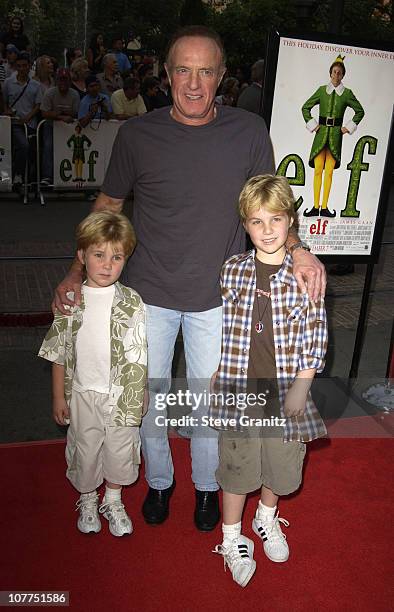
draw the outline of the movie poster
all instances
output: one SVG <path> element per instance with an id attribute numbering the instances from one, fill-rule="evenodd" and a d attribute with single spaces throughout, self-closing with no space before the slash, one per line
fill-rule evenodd
<path id="1" fill-rule="evenodd" d="M 314 253 L 322 255 L 370 255 L 372 246 L 392 121 L 394 94 L 394 52 L 326 42 L 280 37 L 278 60 L 271 116 L 270 133 L 274 149 L 277 173 L 288 176 L 296 198 L 300 225 L 299 236 L 309 244 Z"/>
<path id="2" fill-rule="evenodd" d="M 93 121 L 89 126 L 82 128 L 79 123 L 67 124 L 59 121 L 54 123 L 54 187 L 60 189 L 69 189 L 82 190 L 101 187 L 110 158 L 115 137 L 122 122 L 116 121 Z"/>

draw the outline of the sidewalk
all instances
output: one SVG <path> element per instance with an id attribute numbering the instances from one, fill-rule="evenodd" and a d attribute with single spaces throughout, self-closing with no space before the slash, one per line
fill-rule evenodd
<path id="1" fill-rule="evenodd" d="M 3 195 L 0 199 L 0 214 L 2 221 L 0 232 L 0 313 L 44 313 L 49 311 L 54 288 L 66 273 L 75 249 L 73 237 L 76 224 L 90 212 L 91 203 L 83 200 L 48 198 L 46 208 L 34 203 L 25 206 L 13 196 L 5 199 Z M 0 354 L 2 362 L 0 388 L 4 404 L 2 415 L 0 442 L 62 437 L 65 433 L 50 420 L 50 366 L 36 355 L 47 327 L 0 327 Z M 375 266 L 368 320 L 368 326 L 361 357 L 358 385 L 366 389 L 367 380 L 385 379 L 394 306 L 394 244 L 382 246 L 379 263 Z M 366 265 L 357 265 L 355 274 L 338 277 L 329 275 L 326 302 L 330 331 L 329 348 L 324 376 L 346 378 L 350 368 L 363 288 Z M 394 188 L 392 190 L 383 241 L 394 242 Z M 185 378 L 185 367 L 182 344 L 179 340 L 173 372 L 177 378 Z M 35 260 L 14 260 L 20 257 L 52 258 Z M 131 210 L 126 207 L 126 215 Z"/>

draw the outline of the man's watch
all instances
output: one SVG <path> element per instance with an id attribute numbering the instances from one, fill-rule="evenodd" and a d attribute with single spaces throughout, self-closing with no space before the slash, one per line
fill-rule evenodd
<path id="1" fill-rule="evenodd" d="M 308 252 L 310 251 L 310 247 L 303 241 L 299 241 L 292 245 L 289 249 L 290 254 L 293 255 L 294 250 L 298 249 L 300 248 L 308 251 Z"/>

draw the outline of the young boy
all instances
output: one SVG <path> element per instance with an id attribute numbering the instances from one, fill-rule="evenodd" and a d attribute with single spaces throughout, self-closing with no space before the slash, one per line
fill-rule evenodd
<path id="1" fill-rule="evenodd" d="M 124 215 L 107 212 L 94 212 L 81 222 L 76 231 L 78 258 L 86 270 L 86 282 L 82 285 L 82 305 L 72 307 L 70 316 L 57 313 L 38 354 L 53 363 L 53 417 L 60 426 L 70 423 L 67 435 L 66 459 L 68 468 L 66 474 L 73 485 L 81 494 L 77 504 L 79 510 L 78 529 L 84 533 L 98 533 L 101 529 L 96 488 L 106 479 L 105 493 L 99 511 L 108 521 L 111 535 L 120 536 L 132 533 L 132 524 L 121 500 L 122 485 L 129 485 L 137 479 L 140 460 L 139 428 L 143 409 L 147 362 L 147 354 L 144 305 L 137 292 L 117 282 L 126 261 L 134 249 L 136 242 L 133 228 Z"/>
<path id="2" fill-rule="evenodd" d="M 267 175 L 253 177 L 245 185 L 239 198 L 239 213 L 255 249 L 232 257 L 222 267 L 223 327 L 222 356 L 218 371 L 214 376 L 214 389 L 222 403 L 211 404 L 211 416 L 216 418 L 215 426 L 222 430 L 219 437 L 219 466 L 215 476 L 223 491 L 223 542 L 213 551 L 222 555 L 236 582 L 245 587 L 255 571 L 256 564 L 253 558 L 254 542 L 241 534 L 241 520 L 246 494 L 261 488 L 261 496 L 251 528 L 262 541 L 265 554 L 273 562 L 283 562 L 288 559 L 289 549 L 279 524 L 289 525 L 277 512 L 278 497 L 295 491 L 300 487 L 306 442 L 326 434 L 325 427 L 308 392 L 315 373 L 322 371 L 327 343 L 327 327 L 323 300 L 314 303 L 305 295 L 301 294 L 292 273 L 292 258 L 285 245 L 289 229 L 296 219 L 293 194 L 285 178 Z M 227 401 L 230 389 L 239 403 L 232 408 Z"/>

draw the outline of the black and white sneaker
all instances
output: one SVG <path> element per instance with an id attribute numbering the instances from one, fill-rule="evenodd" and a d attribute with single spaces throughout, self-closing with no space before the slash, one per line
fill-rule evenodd
<path id="1" fill-rule="evenodd" d="M 256 563 L 253 558 L 254 542 L 242 535 L 235 539 L 227 546 L 222 545 L 217 545 L 213 551 L 223 556 L 225 570 L 227 565 L 231 571 L 234 581 L 242 587 L 246 586 L 254 574 L 256 567 Z"/>

